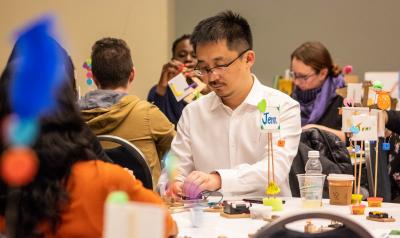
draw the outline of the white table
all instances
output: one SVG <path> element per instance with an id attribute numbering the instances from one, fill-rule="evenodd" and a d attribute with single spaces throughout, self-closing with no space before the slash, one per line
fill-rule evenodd
<path id="1" fill-rule="evenodd" d="M 396 229 L 400 230 L 400 204 L 388 203 L 383 203 L 382 207 L 378 208 L 369 208 L 366 202 L 362 202 L 366 206 L 365 215 L 350 215 L 350 206 L 336 206 L 330 205 L 328 199 L 323 199 L 323 207 L 319 209 L 306 209 L 302 208 L 300 198 L 286 198 L 286 203 L 284 206 L 284 210 L 280 212 L 273 212 L 272 214 L 281 216 L 282 217 L 303 211 L 315 211 L 330 212 L 344 216 L 353 220 L 360 224 L 370 232 L 375 237 L 383 237 L 390 232 L 390 230 Z M 269 223 L 262 220 L 256 220 L 249 218 L 231 219 L 223 218 L 218 213 L 204 212 L 202 215 L 202 222 L 200 227 L 193 227 L 190 220 L 190 216 L 189 212 L 181 212 L 172 215 L 178 225 L 179 231 L 179 237 L 185 237 L 185 236 L 193 238 L 200 237 L 212 237 L 225 236 L 230 238 L 233 237 L 248 237 L 248 234 L 253 234 L 261 227 Z M 380 222 L 370 221 L 366 219 L 366 215 L 373 210 L 385 212 L 397 220 L 394 222 Z M 302 231 L 304 230 L 305 221 L 298 221 L 287 226 L 291 229 Z M 325 224 L 329 224 L 329 221 L 324 220 Z"/>

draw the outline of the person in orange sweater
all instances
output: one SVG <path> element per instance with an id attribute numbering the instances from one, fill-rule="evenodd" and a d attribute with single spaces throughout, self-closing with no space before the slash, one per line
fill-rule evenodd
<path id="1" fill-rule="evenodd" d="M 79 110 L 75 104 L 75 96 L 72 84 L 75 80 L 67 77 L 75 74 L 67 72 L 56 96 L 55 107 L 48 113 L 40 118 L 39 134 L 32 148 L 36 152 L 39 162 L 38 172 L 31 183 L 21 187 L 17 190 L 19 199 L 15 210 L 10 210 L 17 216 L 16 225 L 16 237 L 102 237 L 103 229 L 104 204 L 108 194 L 113 191 L 125 191 L 131 200 L 141 202 L 157 204 L 164 206 L 160 197 L 152 191 L 144 188 L 139 180 L 135 179 L 128 171 L 116 165 L 99 160 L 92 150 L 91 142 L 92 138 L 88 138 L 86 131 L 87 127 L 80 115 Z M 0 132 L 7 131 L 7 120 L 13 112 L 10 105 L 9 88 L 14 69 L 20 66 L 20 59 L 24 56 L 17 53 L 10 60 L 0 79 Z M 5 219 L 7 210 L 7 201 L 8 191 L 14 191 L 0 178 L 0 233 L 7 233 L 6 229 L 14 229 L 6 226 L 11 224 Z M 177 236 L 177 227 L 170 214 L 166 210 L 165 221 L 165 237 Z M 6 133 L 0 133 L 0 156 L 8 147 L 7 140 L 4 135 Z M 60 45 L 60 50 L 67 59 L 68 55 Z"/>

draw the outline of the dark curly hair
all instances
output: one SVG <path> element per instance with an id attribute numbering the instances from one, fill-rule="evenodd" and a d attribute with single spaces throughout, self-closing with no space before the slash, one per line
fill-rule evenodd
<path id="1" fill-rule="evenodd" d="M 59 46 L 65 57 L 64 65 L 65 73 L 63 82 L 56 94 L 56 105 L 52 110 L 40 119 L 40 132 L 36 142 L 33 146 L 33 149 L 36 153 L 40 162 L 39 169 L 33 181 L 29 184 L 18 189 L 19 197 L 17 207 L 17 215 L 18 219 L 15 224 L 17 228 L 16 237 L 44 237 L 38 229 L 39 225 L 45 224 L 50 226 L 51 232 L 55 233 L 59 224 L 61 223 L 61 214 L 65 205 L 68 204 L 69 198 L 66 186 L 73 164 L 79 161 L 91 160 L 96 158 L 94 154 L 91 150 L 91 138 L 88 137 L 86 126 L 75 103 L 76 99 L 76 92 L 74 89 L 75 82 L 72 62 L 70 58 L 63 48 Z M 13 69 L 18 66 L 19 56 L 15 47 L 8 61 L 7 65 L 0 78 L 0 123 L 7 116 L 13 112 L 10 106 L 9 95 L 10 82 L 12 79 Z M 4 181 L 0 180 L 0 215 L 5 215 L 7 204 L 7 192 L 16 190 L 7 187 Z M 5 139 L 0 137 L 0 154 L 4 152 L 9 145 L 5 142 Z"/>

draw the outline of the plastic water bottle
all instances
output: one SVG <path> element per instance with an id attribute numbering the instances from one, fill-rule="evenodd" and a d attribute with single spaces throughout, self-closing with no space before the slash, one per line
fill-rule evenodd
<path id="1" fill-rule="evenodd" d="M 308 160 L 305 166 L 305 170 L 306 174 L 322 174 L 322 165 L 319 159 L 319 151 L 309 151 L 308 154 Z"/>

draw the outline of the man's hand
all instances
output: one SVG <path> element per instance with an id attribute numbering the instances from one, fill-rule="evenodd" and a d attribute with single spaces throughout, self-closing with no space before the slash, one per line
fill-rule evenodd
<path id="1" fill-rule="evenodd" d="M 217 190 L 221 188 L 221 179 L 219 174 L 217 173 L 206 173 L 199 171 L 192 171 L 187 177 L 184 182 L 183 187 L 183 193 L 186 197 L 193 198 L 197 198 L 199 194 L 200 193 L 205 190 L 213 191 Z"/>
<path id="2" fill-rule="evenodd" d="M 177 60 L 173 59 L 163 66 L 159 82 L 156 88 L 156 90 L 157 94 L 161 96 L 165 95 L 167 86 L 168 86 L 168 81 L 170 80 L 181 72 L 184 67 L 184 64 Z"/>
<path id="3" fill-rule="evenodd" d="M 173 181 L 175 182 L 170 183 L 166 191 L 166 195 L 170 197 L 180 197 L 182 196 L 182 192 L 183 182 L 177 181 Z"/>

